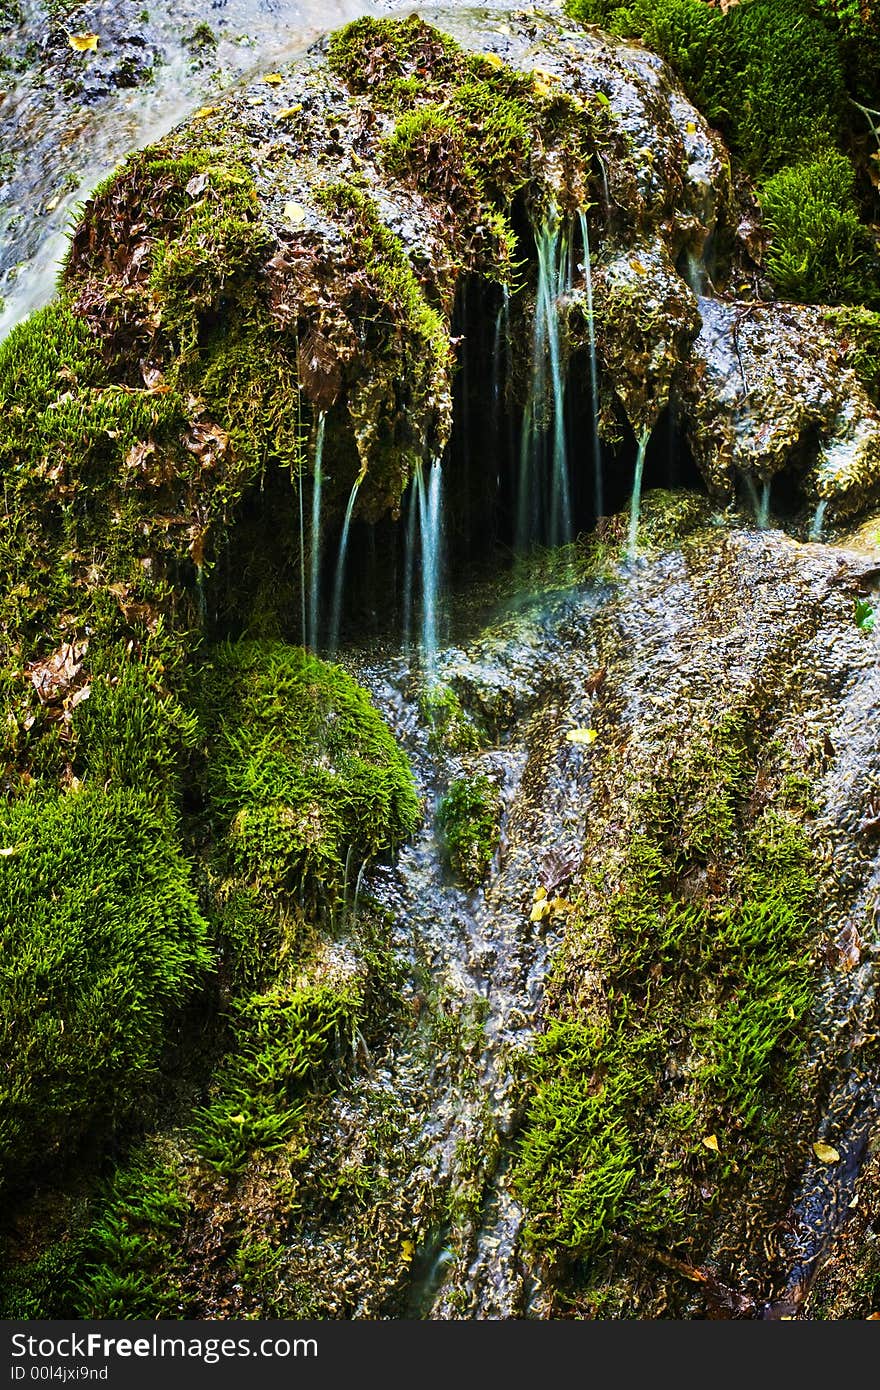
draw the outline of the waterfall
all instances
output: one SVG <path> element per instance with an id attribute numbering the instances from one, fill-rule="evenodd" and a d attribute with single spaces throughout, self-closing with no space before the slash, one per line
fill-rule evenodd
<path id="1" fill-rule="evenodd" d="M 830 499 L 826 498 L 821 498 L 818 504 L 809 534 L 809 540 L 814 541 L 820 541 L 822 537 L 822 532 L 825 513 Z"/>
<path id="2" fill-rule="evenodd" d="M 356 478 L 351 491 L 346 511 L 341 535 L 334 582 L 331 628 L 328 646 L 330 655 L 335 656 L 338 650 L 344 582 L 346 556 L 350 525 L 359 487 L 364 475 L 363 470 Z"/>
<path id="3" fill-rule="evenodd" d="M 641 492 L 645 458 L 647 448 L 651 435 L 651 428 L 645 428 L 639 436 L 638 446 L 630 508 L 630 516 L 627 547 L 627 558 L 631 560 L 635 557 L 637 550 Z"/>
<path id="4" fill-rule="evenodd" d="M 581 211 L 579 215 L 583 241 L 584 257 L 584 273 L 588 318 L 591 400 L 593 419 L 594 510 L 597 518 L 604 514 L 604 506 L 601 444 L 599 434 L 599 378 L 595 328 L 591 258 L 587 218 L 585 212 Z"/>
<path id="5" fill-rule="evenodd" d="M 312 506 L 310 542 L 309 628 L 310 649 L 317 651 L 319 637 L 318 622 L 320 575 L 321 525 L 322 464 L 326 417 L 324 412 L 320 410 L 317 419 L 314 452 Z"/>
<path id="6" fill-rule="evenodd" d="M 438 459 L 433 463 L 427 485 L 421 467 L 417 467 L 416 476 L 421 544 L 422 598 L 421 647 L 425 670 L 430 682 L 435 678 L 438 641 L 438 614 L 441 574 L 442 502 L 442 468 Z"/>
<path id="7" fill-rule="evenodd" d="M 559 323 L 559 298 L 571 289 L 571 229 L 562 226 L 556 208 L 551 208 L 548 217 L 536 233 L 538 276 L 533 337 L 532 371 L 529 398 L 524 410 L 521 448 L 517 528 L 517 547 L 522 550 L 538 539 L 557 546 L 570 538 L 572 530 L 564 415 L 565 391 Z M 547 407 L 552 410 L 552 436 L 548 438 Z"/>
<path id="8" fill-rule="evenodd" d="M 769 528 L 770 512 L 771 480 L 767 479 L 762 486 L 760 501 L 757 516 L 757 524 L 760 530 Z"/>

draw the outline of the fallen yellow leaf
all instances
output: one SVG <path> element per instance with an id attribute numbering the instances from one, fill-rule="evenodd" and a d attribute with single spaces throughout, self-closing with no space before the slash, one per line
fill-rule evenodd
<path id="1" fill-rule="evenodd" d="M 692 135 L 696 133 L 696 123 L 693 121 L 688 121 L 686 127 L 686 133 Z"/>
<path id="2" fill-rule="evenodd" d="M 284 215 L 291 224 L 298 227 L 304 223 L 306 216 L 306 211 L 304 207 L 294 202 L 288 202 L 284 208 Z"/>
<path id="3" fill-rule="evenodd" d="M 206 106 L 198 109 L 193 115 L 193 119 L 203 119 L 214 113 L 218 108 L 215 106 Z"/>
<path id="4" fill-rule="evenodd" d="M 401 1247 L 401 1262 L 407 1264 L 411 1263 L 415 1253 L 415 1244 L 410 1240 L 403 1240 Z"/>
<path id="5" fill-rule="evenodd" d="M 494 53 L 486 53 L 481 55 L 484 63 L 491 65 L 492 67 L 499 68 L 505 66 L 500 56 Z"/>
<path id="6" fill-rule="evenodd" d="M 530 914 L 530 921 L 535 922 L 543 921 L 553 910 L 552 902 L 545 898 L 535 902 Z"/>
<path id="7" fill-rule="evenodd" d="M 566 732 L 565 736 L 567 740 L 573 743 L 581 745 L 589 745 L 595 742 L 598 737 L 598 733 L 596 729 L 590 728 L 576 728 Z"/>
<path id="8" fill-rule="evenodd" d="M 535 890 L 533 895 L 535 901 L 544 900 L 547 896 L 547 889 L 542 885 L 538 885 Z"/>
<path id="9" fill-rule="evenodd" d="M 703 1136 L 702 1141 L 703 1145 L 714 1152 L 720 1152 L 719 1143 L 716 1134 L 710 1134 L 712 1135 Z"/>
<path id="10" fill-rule="evenodd" d="M 5 858 L 13 856 L 19 852 L 20 846 L 13 846 L 0 849 L 0 858 Z"/>
<path id="11" fill-rule="evenodd" d="M 279 85 L 283 80 L 282 75 L 278 73 L 269 73 L 264 76 L 262 80 L 271 85 Z"/>
<path id="12" fill-rule="evenodd" d="M 819 1140 L 812 1145 L 813 1150 L 817 1158 L 822 1162 L 828 1164 L 837 1163 L 840 1159 L 840 1154 L 835 1148 Z"/>
<path id="13" fill-rule="evenodd" d="M 71 48 L 78 52 L 94 51 L 98 48 L 99 37 L 96 33 L 87 32 L 88 33 L 72 34 L 68 34 L 68 41 Z"/>
<path id="14" fill-rule="evenodd" d="M 281 119 L 290 117 L 302 111 L 302 104 L 297 104 L 292 106 L 283 108 L 276 113 L 276 118 Z"/>

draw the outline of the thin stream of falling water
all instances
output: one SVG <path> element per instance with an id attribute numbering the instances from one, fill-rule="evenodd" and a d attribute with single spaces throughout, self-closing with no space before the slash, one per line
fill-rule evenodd
<path id="1" fill-rule="evenodd" d="M 565 386 L 560 329 L 560 300 L 571 288 L 572 259 L 570 227 L 562 225 L 557 210 L 553 208 L 535 235 L 538 263 L 538 280 L 535 309 L 530 393 L 524 409 L 521 445 L 517 521 L 517 547 L 521 552 L 536 540 L 559 546 L 571 538 L 572 525 L 565 424 Z M 552 412 L 552 438 L 548 439 L 546 418 L 548 385 Z"/>
<path id="2" fill-rule="evenodd" d="M 759 509 L 758 508 L 757 522 L 758 528 L 764 530 L 769 528 L 770 520 L 771 480 L 767 479 L 762 486 Z"/>
<path id="3" fill-rule="evenodd" d="M 338 652 L 342 607 L 344 592 L 345 569 L 349 534 L 352 516 L 363 474 L 359 474 L 353 484 L 346 510 L 340 541 L 334 584 L 330 635 L 328 645 L 329 654 L 334 657 Z"/>
<path id="4" fill-rule="evenodd" d="M 741 476 L 743 476 L 752 506 L 756 524 L 759 522 L 760 514 L 760 499 L 754 479 L 751 474 L 746 473 Z"/>
<path id="5" fill-rule="evenodd" d="M 303 463 L 301 459 L 297 481 L 300 569 L 301 640 L 303 648 L 307 648 L 308 642 L 306 581 L 304 505 L 303 493 L 304 475 Z"/>
<path id="6" fill-rule="evenodd" d="M 582 210 L 579 214 L 583 241 L 584 257 L 584 274 L 588 316 L 589 354 L 592 416 L 593 428 L 594 505 L 595 517 L 604 516 L 604 505 L 601 443 L 599 433 L 599 379 L 594 310 L 591 255 L 587 216 Z"/>
<path id="7" fill-rule="evenodd" d="M 570 233 L 556 229 L 559 247 L 556 253 L 556 266 L 551 259 L 551 244 L 543 242 L 544 262 L 543 271 L 547 342 L 549 350 L 554 411 L 551 511 L 549 541 L 551 545 L 561 544 L 571 538 L 571 512 L 569 491 L 564 406 L 565 384 L 562 373 L 558 302 L 561 294 L 571 288 Z M 567 269 L 564 282 L 560 273 L 563 266 Z"/>
<path id="8" fill-rule="evenodd" d="M 829 498 L 822 498 L 818 503 L 809 534 L 810 541 L 820 541 L 822 537 L 824 518 L 829 502 Z"/>
<path id="9" fill-rule="evenodd" d="M 323 452 L 326 416 L 324 411 L 319 411 L 317 419 L 314 450 L 310 548 L 309 637 L 312 651 L 317 651 L 319 639 L 319 603 L 321 547 L 321 517 Z"/>
<path id="10" fill-rule="evenodd" d="M 405 651 L 409 652 L 412 640 L 412 624 L 413 592 L 418 515 L 418 493 L 422 470 L 420 461 L 416 466 L 416 473 L 409 487 L 404 574 L 403 609 L 403 646 Z"/>
<path id="11" fill-rule="evenodd" d="M 438 612 L 442 571 L 442 468 L 439 460 L 432 465 L 427 485 L 422 470 L 418 469 L 416 477 L 418 491 L 421 546 L 422 596 L 421 646 L 425 670 L 430 683 L 436 678 L 438 639 Z"/>
<path id="12" fill-rule="evenodd" d="M 642 483 L 646 451 L 651 435 L 651 428 L 645 428 L 639 438 L 632 493 L 631 497 L 627 549 L 627 558 L 631 560 L 635 558 L 637 552 Z"/>
<path id="13" fill-rule="evenodd" d="M 507 364 L 509 352 L 509 306 L 510 294 L 509 287 L 505 284 L 503 288 L 503 297 L 497 313 L 493 341 L 492 368 L 492 437 L 495 453 L 495 491 L 497 495 L 501 483 L 500 462 L 501 403 L 502 393 L 503 371 Z"/>

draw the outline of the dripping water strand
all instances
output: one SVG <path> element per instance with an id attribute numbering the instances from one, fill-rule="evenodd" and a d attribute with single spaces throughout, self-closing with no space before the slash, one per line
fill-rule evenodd
<path id="1" fill-rule="evenodd" d="M 764 530 L 768 529 L 770 521 L 771 479 L 766 479 L 763 484 L 760 497 L 760 501 L 757 516 L 757 524 L 759 529 Z"/>
<path id="2" fill-rule="evenodd" d="M 650 428 L 645 428 L 639 436 L 630 509 L 630 515 L 627 548 L 627 557 L 630 561 L 635 558 L 637 551 L 641 495 L 645 457 L 651 434 Z"/>
<path id="3" fill-rule="evenodd" d="M 409 653 L 412 640 L 412 620 L 413 592 L 418 514 L 418 484 L 416 480 L 421 474 L 421 463 L 416 466 L 416 476 L 410 484 L 409 493 L 406 535 L 406 548 L 404 572 L 403 609 L 403 640 L 404 650 Z"/>
<path id="4" fill-rule="evenodd" d="M 309 624 L 309 634 L 311 649 L 317 652 L 319 636 L 318 626 L 321 544 L 321 509 L 323 476 L 322 471 L 324 436 L 326 419 L 324 411 L 318 413 L 315 437 L 310 547 Z"/>
<path id="5" fill-rule="evenodd" d="M 822 498 L 818 503 L 809 534 L 809 540 L 814 541 L 820 541 L 822 537 L 824 518 L 829 502 L 829 498 Z"/>
<path id="6" fill-rule="evenodd" d="M 492 371 L 492 438 L 496 460 L 495 483 L 496 495 L 500 487 L 500 464 L 501 448 L 500 439 L 502 414 L 501 410 L 503 371 L 508 357 L 509 323 L 509 289 L 506 283 L 503 287 L 503 297 L 496 316 L 493 344 Z"/>
<path id="7" fill-rule="evenodd" d="M 597 518 L 604 515 L 604 504 L 601 447 L 599 432 L 599 379 L 594 310 L 591 256 L 587 218 L 582 210 L 579 214 L 583 241 L 584 257 L 584 273 L 588 318 L 589 354 L 592 418 L 593 428 L 594 510 Z"/>
<path id="8" fill-rule="evenodd" d="M 346 511 L 341 535 L 334 582 L 330 637 L 328 645 L 330 655 L 335 656 L 338 651 L 342 604 L 344 591 L 345 565 L 351 520 L 359 489 L 364 473 L 360 472 L 356 478 L 351 491 Z"/>
<path id="9" fill-rule="evenodd" d="M 553 209 L 536 234 L 538 277 L 533 334 L 532 369 L 529 396 L 524 409 L 520 456 L 517 526 L 517 549 L 524 550 L 534 540 L 544 539 L 551 544 L 560 544 L 571 537 L 571 512 L 565 428 L 565 387 L 560 329 L 560 300 L 571 288 L 572 263 L 570 230 L 561 225 L 557 211 Z M 548 386 L 552 413 L 552 437 L 549 441 L 546 421 Z M 549 468 L 549 489 L 545 476 Z"/>
<path id="10" fill-rule="evenodd" d="M 442 468 L 438 460 L 432 464 L 427 484 L 421 466 L 416 469 L 416 484 L 418 492 L 421 547 L 422 599 L 421 648 L 425 672 L 430 682 L 436 678 L 438 639 L 438 612 L 441 576 L 442 490 Z"/>
<path id="11" fill-rule="evenodd" d="M 303 493 L 304 477 L 303 461 L 301 459 L 297 483 L 298 501 L 300 575 L 301 636 L 303 649 L 308 646 L 306 581 L 305 540 L 304 507 Z"/>

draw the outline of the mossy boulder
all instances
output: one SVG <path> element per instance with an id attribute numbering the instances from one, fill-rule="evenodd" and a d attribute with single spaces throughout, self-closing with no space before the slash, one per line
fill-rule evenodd
<path id="1" fill-rule="evenodd" d="M 340 667 L 327 664 L 298 649 L 278 644 L 244 642 L 215 650 L 200 672 L 200 705 L 207 732 L 206 788 L 211 821 L 226 848 L 234 873 L 275 893 L 304 894 L 328 906 L 342 890 L 347 866 L 355 878 L 362 861 L 395 848 L 413 832 L 419 817 L 419 806 L 408 764 L 370 698 Z"/>
<path id="2" fill-rule="evenodd" d="M 169 1022 L 210 965 L 207 926 L 198 909 L 188 868 L 169 823 L 135 790 L 72 792 L 65 796 L 33 794 L 0 804 L 0 882 L 3 902 L 0 1047 L 3 1101 L 0 1125 L 0 1179 L 7 1190 L 24 1186 L 41 1173 L 56 1171 L 84 1142 L 101 1151 L 117 1125 L 141 1105 L 158 1079 Z"/>
<path id="3" fill-rule="evenodd" d="M 469 887 L 476 887 L 486 875 L 499 841 L 501 807 L 498 789 L 485 775 L 479 774 L 473 777 L 455 779 L 441 799 L 437 811 L 437 825 L 444 851 L 450 865 Z"/>
<path id="4" fill-rule="evenodd" d="M 795 474 L 801 495 L 815 505 L 825 499 L 831 516 L 847 516 L 863 506 L 877 490 L 880 461 L 880 412 L 871 394 L 871 327 L 876 316 L 805 306 L 763 304 L 736 306 L 705 298 L 700 301 L 702 326 L 690 352 L 683 391 L 690 444 L 712 495 L 719 502 L 729 502 L 735 494 L 738 477 L 747 479 L 755 487 L 769 487 L 776 475 L 786 470 Z"/>

